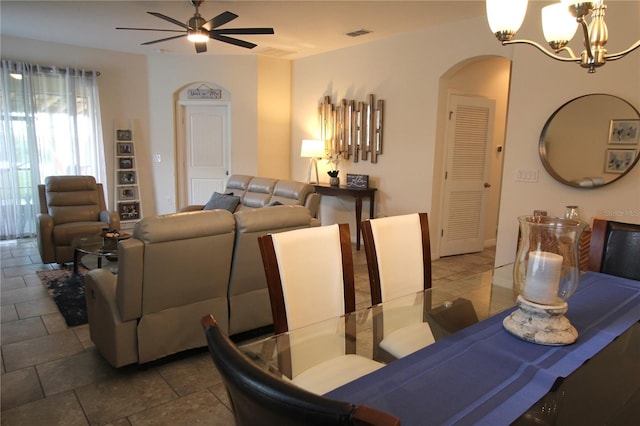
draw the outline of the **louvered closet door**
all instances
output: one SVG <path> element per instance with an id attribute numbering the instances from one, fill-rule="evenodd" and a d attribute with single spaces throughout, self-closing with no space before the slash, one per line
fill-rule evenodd
<path id="1" fill-rule="evenodd" d="M 447 160 L 444 195 L 443 228 L 441 232 L 440 249 L 440 256 L 445 256 L 482 251 L 484 246 L 485 233 L 484 229 L 488 190 L 487 183 L 490 150 L 494 117 L 495 101 L 486 98 L 450 95 L 450 114 L 447 132 Z"/>

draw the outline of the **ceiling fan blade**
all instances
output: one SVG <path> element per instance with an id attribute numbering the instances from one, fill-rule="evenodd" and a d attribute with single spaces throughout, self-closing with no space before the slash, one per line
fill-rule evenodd
<path id="1" fill-rule="evenodd" d="M 138 28 L 120 27 L 116 27 L 117 30 L 135 30 L 150 31 L 154 31 L 173 32 L 177 32 L 182 33 L 185 31 L 183 30 L 178 30 L 162 29 L 142 28 Z"/>
<path id="2" fill-rule="evenodd" d="M 147 12 L 147 13 L 172 23 L 188 30 L 190 27 L 184 23 L 179 21 L 175 19 L 157 12 Z"/>
<path id="3" fill-rule="evenodd" d="M 241 40 L 214 33 L 210 33 L 210 37 L 216 40 L 224 42 L 235 45 L 241 47 L 252 49 L 257 46 L 256 44 Z"/>
<path id="4" fill-rule="evenodd" d="M 207 20 L 207 24 L 210 24 L 209 28 L 214 29 L 231 21 L 237 18 L 239 16 L 229 11 L 226 11 L 224 12 L 208 21 Z"/>
<path id="5" fill-rule="evenodd" d="M 147 42 L 141 43 L 141 45 L 149 45 L 157 43 L 171 40 L 183 37 L 184 37 L 188 34 L 185 33 L 185 34 L 174 36 L 156 40 L 151 41 Z"/>
<path id="6" fill-rule="evenodd" d="M 196 53 L 203 53 L 207 51 L 207 46 L 206 42 L 197 42 L 196 41 L 195 46 Z"/>
<path id="7" fill-rule="evenodd" d="M 257 35 L 270 34 L 274 34 L 273 28 L 233 28 L 229 29 L 224 29 L 210 30 L 210 33 L 219 34 L 236 34 L 238 35 L 243 34 L 247 35 L 250 34 Z"/>

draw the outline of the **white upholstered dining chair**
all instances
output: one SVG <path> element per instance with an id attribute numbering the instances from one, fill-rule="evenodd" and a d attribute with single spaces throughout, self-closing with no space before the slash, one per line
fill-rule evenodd
<path id="1" fill-rule="evenodd" d="M 284 370 L 294 384 L 318 394 L 323 394 L 383 366 L 383 364 L 355 354 L 354 329 L 350 329 L 353 322 L 340 316 L 355 311 L 355 293 L 352 251 L 348 224 L 341 224 L 303 229 L 267 235 L 259 238 L 259 242 L 268 285 L 275 330 L 278 334 L 305 328 L 313 333 L 300 333 L 294 332 L 281 336 L 286 342 L 282 345 L 291 350 L 281 353 L 280 365 L 289 364 Z M 335 332 L 344 329 L 344 334 Z"/>
<path id="2" fill-rule="evenodd" d="M 404 297 L 415 293 L 415 297 L 423 297 L 421 292 L 431 287 L 431 253 L 427 212 L 365 220 L 361 224 L 368 268 L 371 293 L 372 306 L 385 301 L 383 308 L 374 320 L 374 358 L 387 361 L 403 357 L 430 344 L 435 341 L 431 328 L 425 317 L 425 309 L 431 308 L 420 303 L 413 303 L 413 299 Z"/>

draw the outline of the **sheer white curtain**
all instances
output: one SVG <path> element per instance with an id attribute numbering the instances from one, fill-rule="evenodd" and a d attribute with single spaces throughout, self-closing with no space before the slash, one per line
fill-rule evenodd
<path id="1" fill-rule="evenodd" d="M 2 60 L 0 87 L 2 129 L 0 136 L 0 238 L 4 239 L 35 235 L 38 208 L 37 185 L 44 182 L 44 177 L 52 175 L 91 175 L 107 186 L 97 79 L 97 72 L 67 67 L 49 67 L 6 60 Z M 105 196 L 110 192 L 105 189 Z"/>

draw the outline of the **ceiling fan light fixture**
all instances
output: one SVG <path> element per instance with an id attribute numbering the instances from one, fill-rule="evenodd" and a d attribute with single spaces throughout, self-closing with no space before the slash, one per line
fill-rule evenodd
<path id="1" fill-rule="evenodd" d="M 249 49 L 252 49 L 258 45 L 253 43 L 230 36 L 233 35 L 259 35 L 274 34 L 273 28 L 218 28 L 230 22 L 239 16 L 228 11 L 222 13 L 209 20 L 205 20 L 200 14 L 198 9 L 204 0 L 189 0 L 190 4 L 195 7 L 195 14 L 185 23 L 171 17 L 158 12 L 146 12 L 149 14 L 163 20 L 171 23 L 181 28 L 182 30 L 172 29 L 116 27 L 116 29 L 123 30 L 166 31 L 181 34 L 162 38 L 142 43 L 141 45 L 149 45 L 185 37 L 194 44 L 196 53 L 203 53 L 207 51 L 207 41 L 210 39 Z"/>
<path id="2" fill-rule="evenodd" d="M 188 30 L 188 32 L 187 39 L 192 42 L 205 42 L 209 39 L 209 35 L 208 34 L 205 30 L 201 29 L 195 29 L 193 30 Z"/>
<path id="3" fill-rule="evenodd" d="M 201 16 L 196 9 L 196 12 L 194 16 L 190 18 L 188 22 L 187 39 L 192 42 L 197 43 L 206 42 L 209 37 L 209 32 L 202 27 L 206 22 Z M 196 5 L 196 8 L 199 7 Z"/>

